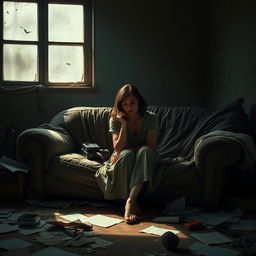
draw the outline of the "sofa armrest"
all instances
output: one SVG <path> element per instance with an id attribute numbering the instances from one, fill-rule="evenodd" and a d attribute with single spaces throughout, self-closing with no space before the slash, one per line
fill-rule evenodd
<path id="1" fill-rule="evenodd" d="M 17 155 L 18 159 L 27 163 L 29 170 L 28 185 L 30 193 L 40 198 L 43 198 L 44 192 L 44 181 L 45 175 L 48 169 L 50 161 L 57 155 L 66 153 L 74 151 L 74 143 L 72 138 L 67 134 L 62 133 L 59 131 L 54 131 L 49 129 L 39 128 L 32 128 L 22 132 L 19 136 L 17 142 Z"/>
<path id="2" fill-rule="evenodd" d="M 227 178 L 227 168 L 240 162 L 242 158 L 243 153 L 243 149 L 239 143 L 227 138 L 217 138 L 212 137 L 204 140 L 195 148 L 194 157 L 195 163 L 199 172 L 199 176 L 202 184 L 202 193 L 204 205 L 209 209 L 217 209 L 220 205 L 223 195 L 225 185 Z"/>

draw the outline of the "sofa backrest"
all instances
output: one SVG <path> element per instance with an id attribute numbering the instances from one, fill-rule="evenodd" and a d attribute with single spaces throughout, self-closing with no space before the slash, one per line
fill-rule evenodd
<path id="1" fill-rule="evenodd" d="M 63 111 L 54 116 L 51 120 L 49 124 L 54 127 L 60 127 L 64 129 L 68 132 L 73 139 L 76 145 L 76 149 L 79 151 L 83 142 L 90 142 L 97 143 L 101 148 L 108 149 L 112 152 L 112 140 L 111 135 L 108 131 L 108 123 L 110 115 L 112 108 L 108 107 L 75 107 Z"/>
<path id="2" fill-rule="evenodd" d="M 159 133 L 157 147 L 156 149 L 162 157 L 169 157 L 184 156 L 189 152 L 190 152 L 197 137 L 197 127 L 199 120 L 203 118 L 208 112 L 204 109 L 193 107 L 172 107 L 150 106 L 148 110 L 157 114 L 159 125 Z M 60 127 L 64 129 L 68 132 L 75 142 L 77 151 L 79 151 L 83 142 L 93 142 L 98 144 L 102 148 L 108 148 L 111 152 L 113 151 L 111 134 L 108 132 L 109 128 L 109 120 L 112 107 L 77 107 L 65 110 L 57 114 L 49 123 L 53 127 Z"/>
<path id="3" fill-rule="evenodd" d="M 201 135 L 199 128 L 200 123 L 208 116 L 209 112 L 207 109 L 196 107 L 168 107 L 150 106 L 149 110 L 156 113 L 158 117 L 159 129 L 159 136 L 157 145 L 156 149 L 158 153 L 162 158 L 173 157 L 187 157 L 191 153 L 193 153 L 193 149 L 196 139 L 200 137 Z"/>
<path id="4" fill-rule="evenodd" d="M 248 118 L 243 108 L 244 99 L 240 98 L 215 111 L 211 111 L 207 109 L 196 107 L 181 107 L 149 106 L 148 110 L 157 114 L 159 126 L 158 142 L 156 148 L 157 152 L 162 158 L 171 157 L 182 157 L 189 160 L 193 155 L 195 141 L 201 136 L 215 130 L 224 130 L 236 132 L 248 133 Z M 111 134 L 108 132 L 109 128 L 109 120 L 112 109 L 111 107 L 77 107 L 65 110 L 57 114 L 49 123 L 52 127 L 60 127 L 70 134 L 74 141 L 79 151 L 83 142 L 92 142 L 96 143 L 102 148 L 109 149 L 111 153 L 113 151 Z"/>

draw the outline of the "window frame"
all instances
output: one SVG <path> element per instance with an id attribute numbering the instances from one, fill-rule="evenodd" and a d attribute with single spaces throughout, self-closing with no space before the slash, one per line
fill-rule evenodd
<path id="1" fill-rule="evenodd" d="M 6 86 L 23 86 L 41 84 L 45 85 L 46 88 L 55 89 L 72 89 L 77 88 L 81 89 L 94 90 L 94 58 L 93 54 L 94 34 L 93 36 L 94 17 L 93 13 L 94 11 L 93 0 L 47 0 L 43 1 L 37 0 L 27 0 L 27 2 L 36 3 L 38 4 L 38 41 L 3 40 L 3 4 L 0 4 L 0 18 L 2 21 L 0 28 L 0 57 L 1 61 L 0 68 L 0 84 Z M 57 42 L 48 42 L 48 4 L 52 4 L 80 4 L 84 6 L 84 43 Z M 82 45 L 84 49 L 84 63 L 85 81 L 76 83 L 50 83 L 48 80 L 48 49 L 50 45 Z M 38 81 L 25 82 L 23 81 L 3 81 L 3 48 L 4 44 L 21 44 L 38 45 Z M 5 0 L 12 2 L 26 2 L 26 0 Z"/>

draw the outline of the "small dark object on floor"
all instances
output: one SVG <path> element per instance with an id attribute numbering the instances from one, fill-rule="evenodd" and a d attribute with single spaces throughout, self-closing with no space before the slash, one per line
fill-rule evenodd
<path id="1" fill-rule="evenodd" d="M 189 231 L 194 230 L 202 229 L 203 225 L 203 223 L 198 221 L 191 221 L 189 222 L 183 223 L 183 228 Z"/>
<path id="2" fill-rule="evenodd" d="M 179 243 L 179 237 L 175 234 L 170 231 L 168 231 L 164 233 L 161 237 L 161 241 L 164 246 L 165 246 L 167 250 L 172 250 L 176 248 Z"/>
<path id="3" fill-rule="evenodd" d="M 23 226 L 35 226 L 39 224 L 40 222 L 40 216 L 38 214 L 26 213 L 28 214 L 23 214 L 23 215 L 17 218 L 17 221 L 18 225 Z"/>

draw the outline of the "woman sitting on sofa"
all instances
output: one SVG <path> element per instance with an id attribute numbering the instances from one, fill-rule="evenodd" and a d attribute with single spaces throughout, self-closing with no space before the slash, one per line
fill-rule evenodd
<path id="1" fill-rule="evenodd" d="M 114 105 L 109 122 L 109 131 L 112 135 L 114 152 L 109 160 L 97 171 L 96 176 L 99 186 L 106 200 L 122 199 L 126 200 L 124 217 L 127 224 L 131 224 L 136 222 L 141 212 L 138 202 L 138 197 L 142 190 L 146 193 L 150 193 L 154 191 L 158 183 L 155 178 L 154 172 L 156 167 L 159 162 L 159 159 L 154 149 L 157 139 L 157 131 L 158 127 L 157 118 L 154 113 L 147 111 L 147 103 L 135 86 L 131 84 L 125 85 L 117 92 Z"/>

